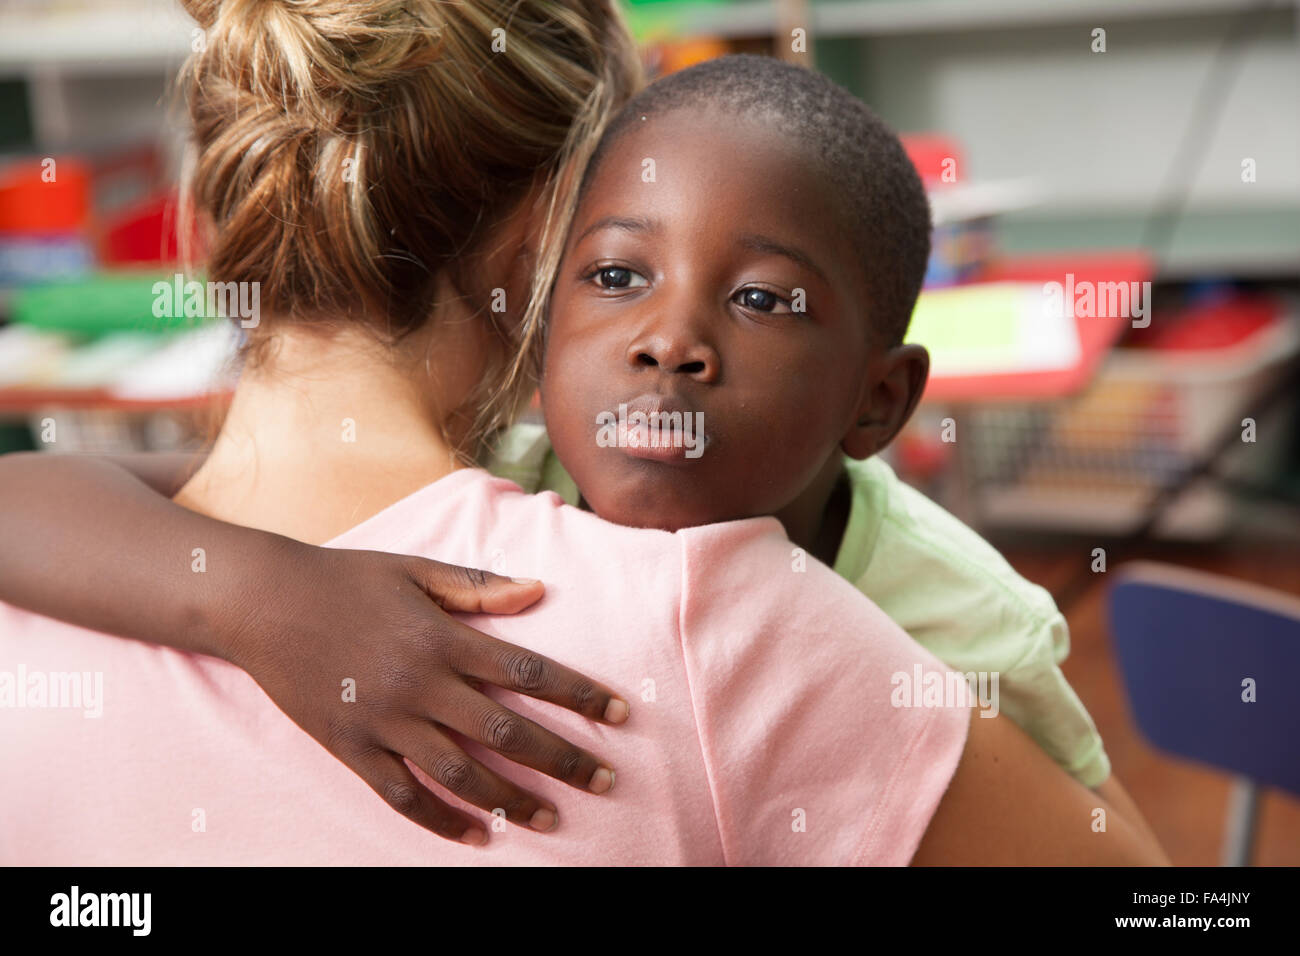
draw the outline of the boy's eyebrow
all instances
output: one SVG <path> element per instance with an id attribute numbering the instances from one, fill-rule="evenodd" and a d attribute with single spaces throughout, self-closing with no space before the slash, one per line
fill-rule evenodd
<path id="1" fill-rule="evenodd" d="M 739 242 L 743 247 L 756 252 L 783 256 L 810 270 L 825 282 L 829 282 L 824 272 L 817 265 L 809 255 L 794 247 L 786 245 L 768 237 L 756 234 L 745 234 L 740 237 Z"/>
<path id="2" fill-rule="evenodd" d="M 591 234 L 605 228 L 613 228 L 633 233 L 658 231 L 659 227 L 658 222 L 644 217 L 626 217 L 609 215 L 602 217 L 594 222 L 579 236 L 577 241 L 581 241 Z"/>

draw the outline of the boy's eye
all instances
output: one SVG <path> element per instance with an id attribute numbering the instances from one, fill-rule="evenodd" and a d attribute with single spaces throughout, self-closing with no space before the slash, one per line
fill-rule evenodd
<path id="1" fill-rule="evenodd" d="M 646 286 L 648 282 L 644 277 L 630 269 L 619 267 L 605 267 L 596 271 L 593 277 L 599 286 L 606 289 L 622 289 Z"/>
<path id="2" fill-rule="evenodd" d="M 785 313 L 791 311 L 789 303 L 776 294 L 764 289 L 751 287 L 741 290 L 735 297 L 737 302 L 744 307 L 755 311 L 769 313 Z"/>

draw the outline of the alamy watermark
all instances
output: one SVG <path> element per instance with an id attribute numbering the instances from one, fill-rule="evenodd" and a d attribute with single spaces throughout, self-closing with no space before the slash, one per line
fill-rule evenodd
<path id="1" fill-rule="evenodd" d="M 113 893 L 83 893 L 78 885 L 73 885 L 68 893 L 56 893 L 51 898 L 50 925 L 56 927 L 130 927 L 134 936 L 149 936 L 151 931 L 151 892 Z"/>
<path id="2" fill-rule="evenodd" d="M 704 413 L 700 411 L 691 412 L 635 409 L 629 412 L 627 403 L 620 403 L 617 413 L 605 410 L 596 416 L 597 433 L 596 440 L 599 447 L 658 449 L 684 449 L 685 458 L 699 458 L 703 453 L 706 442 L 704 431 Z"/>
<path id="3" fill-rule="evenodd" d="M 260 282 L 225 282 L 186 280 L 183 274 L 177 272 L 170 281 L 160 280 L 151 287 L 154 298 L 152 312 L 156 318 L 238 318 L 241 328 L 256 328 L 260 322 Z"/>
<path id="4" fill-rule="evenodd" d="M 103 713 L 103 672 L 50 672 L 38 670 L 28 671 L 25 664 L 19 664 L 16 671 L 0 670 L 0 709 L 15 708 L 81 709 L 85 718 L 100 718 Z"/>
<path id="5" fill-rule="evenodd" d="M 1043 284 L 1044 310 L 1050 315 L 1073 315 L 1086 318 L 1109 317 L 1131 317 L 1133 328 L 1146 328 L 1150 325 L 1151 281 L 1109 282 L 1076 281 L 1073 273 L 1066 273 L 1064 283 L 1053 281 Z"/>
<path id="6" fill-rule="evenodd" d="M 981 712 L 980 717 L 996 717 L 999 712 L 999 672 L 961 672 L 937 670 L 925 670 L 918 662 L 911 673 L 900 671 L 891 675 L 891 705 L 895 707 L 947 707 L 960 708 L 977 707 Z"/>

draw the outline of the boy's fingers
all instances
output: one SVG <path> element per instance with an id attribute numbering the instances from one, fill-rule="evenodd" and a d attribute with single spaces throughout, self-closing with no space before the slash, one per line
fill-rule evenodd
<path id="1" fill-rule="evenodd" d="M 454 809 L 435 796 L 417 780 L 400 756 L 387 751 L 380 751 L 360 762 L 360 767 L 354 767 L 368 784 L 390 807 L 420 826 L 446 839 L 471 845 L 480 845 L 487 840 L 487 831 L 468 816 Z"/>
<path id="2" fill-rule="evenodd" d="M 456 634 L 462 638 L 464 653 L 457 655 L 460 674 L 560 706 L 592 719 L 614 724 L 624 723 L 630 713 L 627 703 L 610 690 L 579 673 L 532 652 L 481 633 L 459 622 L 453 622 Z"/>
<path id="3" fill-rule="evenodd" d="M 516 579 L 473 568 L 469 568 L 418 558 L 410 558 L 410 573 L 418 585 L 447 612 L 513 614 L 533 604 L 543 595 L 545 588 L 540 580 Z"/>
<path id="4" fill-rule="evenodd" d="M 430 725 L 422 722 L 411 726 L 418 728 L 403 746 L 410 760 L 435 782 L 463 800 L 488 812 L 501 815 L 514 824 L 545 832 L 554 828 L 558 819 L 555 807 L 499 776 L 468 755 L 450 739 Z"/>
<path id="5" fill-rule="evenodd" d="M 465 716 L 455 723 L 441 720 L 446 726 L 522 765 L 546 774 L 573 787 L 601 794 L 612 786 L 614 775 L 608 764 L 528 719 L 519 715 L 467 686 L 447 700 L 447 709 Z"/>

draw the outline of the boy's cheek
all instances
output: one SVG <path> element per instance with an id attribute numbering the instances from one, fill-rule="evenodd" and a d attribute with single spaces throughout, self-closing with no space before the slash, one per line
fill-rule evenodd
<path id="1" fill-rule="evenodd" d="M 586 444 L 594 444 L 594 420 L 588 429 L 584 410 L 587 384 L 575 373 L 571 362 L 561 361 L 546 364 L 540 392 L 543 416 L 552 445 L 567 469 L 570 459 L 583 455 Z"/>

